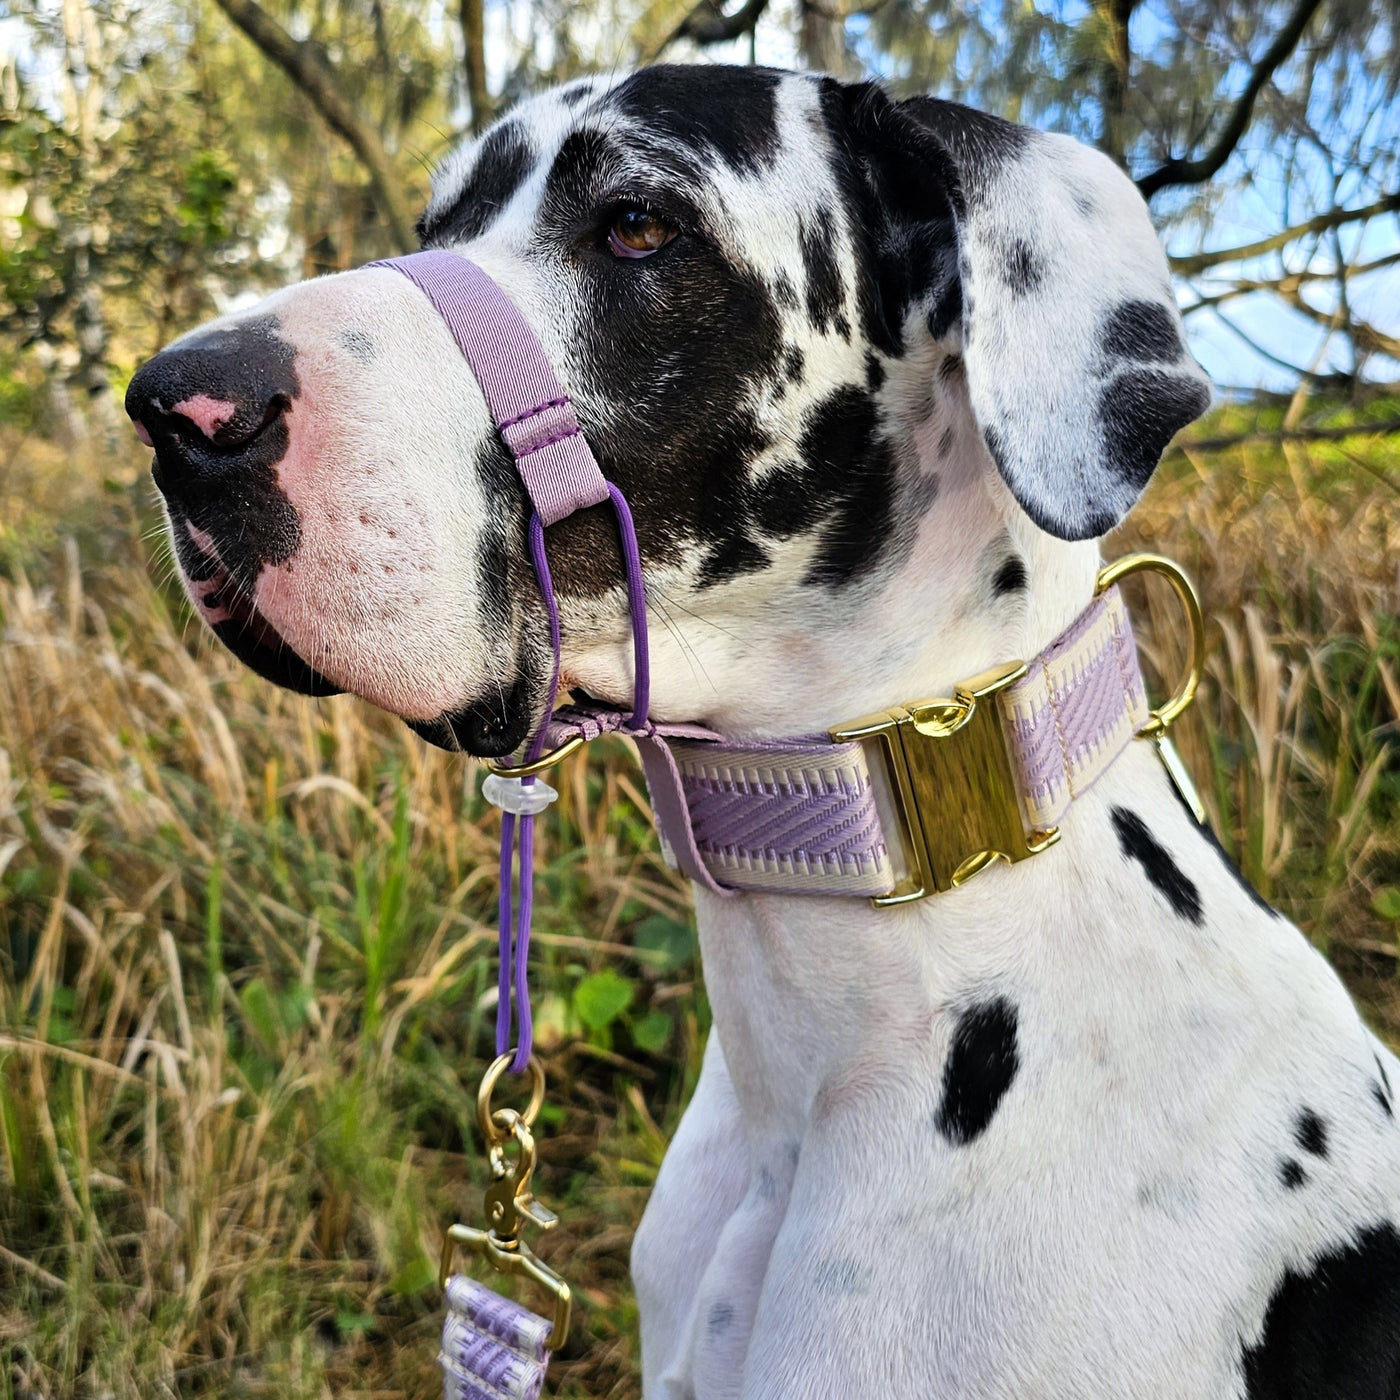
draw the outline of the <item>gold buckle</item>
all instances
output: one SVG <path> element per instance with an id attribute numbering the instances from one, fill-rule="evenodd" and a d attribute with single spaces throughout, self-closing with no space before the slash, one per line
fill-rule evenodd
<path id="1" fill-rule="evenodd" d="M 899 905 L 960 886 L 999 859 L 1014 863 L 1045 850 L 1059 839 L 1058 827 L 1027 834 L 996 695 L 1027 673 L 1025 662 L 1011 662 L 955 685 L 953 697 L 919 701 L 842 725 L 829 731 L 833 742 L 878 740 L 885 756 L 908 860 L 908 873 L 891 893 L 872 897 L 875 906 Z"/>
<path id="2" fill-rule="evenodd" d="M 571 1323 L 572 1294 L 568 1283 L 535 1256 L 520 1235 L 525 1222 L 545 1231 L 558 1224 L 558 1216 L 534 1198 L 530 1183 L 537 1159 L 534 1137 L 530 1130 L 544 1098 L 544 1073 L 537 1059 L 530 1058 L 531 1096 L 524 1112 L 505 1108 L 492 1111 L 490 1100 L 496 1081 L 513 1060 L 512 1053 L 497 1057 L 484 1076 L 477 1098 L 477 1120 L 487 1141 L 492 1180 L 484 1195 L 488 1229 L 482 1230 L 459 1224 L 451 1226 L 445 1235 L 440 1265 L 440 1286 L 446 1287 L 458 1245 L 474 1252 L 499 1272 L 527 1277 L 549 1294 L 554 1303 L 552 1329 L 544 1345 L 553 1351 L 564 1345 Z M 513 1164 L 509 1161 L 504 1148 L 513 1141 L 519 1151 Z"/>
<path id="3" fill-rule="evenodd" d="M 996 695 L 1028 672 L 1025 662 L 1009 662 L 956 685 L 953 697 L 915 702 L 841 725 L 829 731 L 833 742 L 879 741 L 893 785 L 892 794 L 909 870 L 892 892 L 872 898 L 876 906 L 903 904 L 960 886 L 1000 859 L 1011 864 L 1043 851 L 1059 840 L 1059 828 L 1025 831 L 1020 798 Z M 1174 561 L 1159 555 L 1143 553 L 1126 556 L 1103 567 L 1096 576 L 1095 597 L 1125 577 L 1142 572 L 1160 573 L 1171 583 L 1186 612 L 1192 638 L 1188 671 L 1171 698 L 1151 712 L 1136 737 L 1152 740 L 1177 790 L 1202 824 L 1206 820 L 1204 808 L 1167 730 L 1192 703 L 1203 673 L 1206 642 L 1201 605 L 1189 578 Z"/>
<path id="4" fill-rule="evenodd" d="M 1203 673 L 1206 653 L 1205 627 L 1199 598 L 1188 575 L 1171 559 L 1153 553 L 1135 553 L 1111 562 L 1100 570 L 1096 578 L 1095 597 L 1100 595 L 1123 578 L 1139 573 L 1158 573 L 1168 580 L 1182 605 L 1188 621 L 1191 641 L 1187 672 L 1171 697 L 1162 705 L 1150 711 L 1148 720 L 1136 734 L 1135 738 L 1152 740 L 1173 785 L 1200 824 L 1207 824 L 1207 814 L 1193 782 L 1168 732 L 1169 728 L 1193 702 Z"/>

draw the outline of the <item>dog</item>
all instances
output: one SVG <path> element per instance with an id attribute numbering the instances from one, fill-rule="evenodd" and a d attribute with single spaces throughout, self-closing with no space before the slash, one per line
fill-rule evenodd
<path id="1" fill-rule="evenodd" d="M 1054 849 L 915 904 L 874 909 L 863 900 L 696 892 L 701 949 L 714 1022 L 700 1077 L 634 1241 L 645 1394 L 651 1400 L 1227 1398 L 1393 1400 L 1400 1395 L 1400 1064 L 1367 1030 L 1326 961 L 1249 887 L 1174 793 L 1149 744 L 1133 744 L 1067 815 Z M 594 453 L 633 504 L 653 608 L 652 715 L 753 738 L 815 733 L 1042 649 L 1090 600 L 1103 536 L 1134 504 L 1173 434 L 1208 406 L 1208 384 L 1186 349 L 1165 260 L 1137 190 L 1103 154 L 945 102 L 754 67 L 656 66 L 614 79 L 583 79 L 526 101 L 443 162 L 418 229 L 425 246 L 464 251 L 507 290 L 559 369 Z M 476 383 L 435 310 L 393 270 L 365 269 L 298 284 L 181 338 L 134 377 L 126 404 L 153 453 L 175 551 L 197 612 L 231 650 L 262 676 L 309 694 L 354 691 L 444 745 L 485 757 L 511 753 L 544 717 L 549 633 L 525 548 L 525 496 Z M 563 686 L 625 709 L 632 686 L 626 610 L 610 517 L 595 507 L 548 531 L 563 620 Z"/>

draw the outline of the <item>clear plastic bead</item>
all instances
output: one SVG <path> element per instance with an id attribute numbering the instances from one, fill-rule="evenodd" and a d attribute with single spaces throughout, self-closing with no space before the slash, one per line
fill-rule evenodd
<path id="1" fill-rule="evenodd" d="M 491 803 L 504 811 L 520 816 L 538 815 L 557 799 L 558 793 L 552 786 L 538 778 L 528 784 L 522 779 L 490 772 L 482 784 L 482 794 Z"/>

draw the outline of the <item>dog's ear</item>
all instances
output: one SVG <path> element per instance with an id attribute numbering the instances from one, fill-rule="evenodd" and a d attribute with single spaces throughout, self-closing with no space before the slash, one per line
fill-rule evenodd
<path id="1" fill-rule="evenodd" d="M 971 405 L 990 452 L 1017 501 L 1043 529 L 1063 539 L 1095 538 L 1118 523 L 1140 495 L 1172 435 L 1209 406 L 1209 382 L 1186 348 L 1165 258 L 1144 204 L 1132 183 L 1108 158 L 1066 137 L 1041 134 L 950 103 L 921 98 L 895 103 L 873 84 L 846 87 L 827 80 L 823 88 L 824 114 L 861 210 L 872 278 L 871 335 L 886 350 L 926 331 L 939 339 L 959 327 Z"/>

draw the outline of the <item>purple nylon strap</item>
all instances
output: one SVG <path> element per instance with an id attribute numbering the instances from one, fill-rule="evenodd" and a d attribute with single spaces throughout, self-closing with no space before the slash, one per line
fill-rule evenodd
<path id="1" fill-rule="evenodd" d="M 584 437 L 573 408 L 542 346 L 517 308 L 485 271 L 460 254 L 430 250 L 367 265 L 401 272 L 423 293 L 442 317 L 482 389 L 496 425 L 512 453 L 533 509 L 528 528 L 529 551 L 548 618 L 553 661 L 545 714 L 552 715 L 558 691 L 561 640 L 559 612 L 546 553 L 544 528 L 586 507 L 610 501 L 617 519 L 633 638 L 634 694 L 629 729 L 644 730 L 649 706 L 649 666 L 645 594 L 638 543 L 630 510 L 620 490 L 604 477 Z M 532 1021 L 528 985 L 528 958 L 533 896 L 533 816 L 503 812 L 499 905 L 500 952 L 496 1033 L 497 1055 L 506 1054 L 511 1046 L 511 993 L 513 981 L 517 1031 L 513 1071 L 525 1070 L 532 1050 Z M 542 756 L 550 726 L 547 718 L 525 747 L 525 763 Z M 519 898 L 513 899 L 512 877 L 518 841 Z"/>
<path id="2" fill-rule="evenodd" d="M 444 320 L 482 389 L 495 421 L 513 455 L 536 514 L 546 526 L 609 498 L 609 487 L 582 433 L 572 405 L 540 343 L 517 308 L 489 275 L 465 257 L 444 250 L 430 250 L 368 264 L 401 272 L 423 292 Z"/>

